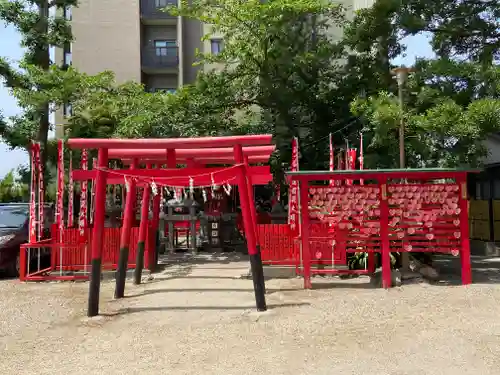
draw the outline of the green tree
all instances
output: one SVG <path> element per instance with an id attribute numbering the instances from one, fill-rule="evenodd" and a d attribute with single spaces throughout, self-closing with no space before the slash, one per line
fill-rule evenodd
<path id="1" fill-rule="evenodd" d="M 22 64 L 23 68 L 31 65 L 47 71 L 52 65 L 49 52 L 51 46 L 62 48 L 72 40 L 71 28 L 64 15 L 60 10 L 77 5 L 77 0 L 57 0 L 53 1 L 45 0 L 0 0 L 0 20 L 15 27 L 20 33 L 22 37 L 22 45 L 26 50 Z M 20 104 L 23 110 L 22 114 L 11 118 L 9 124 L 3 123 L 0 129 L 0 134 L 11 147 L 20 147 L 25 148 L 32 139 L 40 142 L 43 150 L 47 150 L 48 135 L 50 128 L 49 118 L 50 110 L 50 102 L 41 102 L 31 103 L 27 101 Z M 57 82 L 40 82 L 34 81 L 23 71 L 18 69 L 5 58 L 0 58 L 0 75 L 3 79 L 7 87 L 16 90 L 22 90 L 33 93 L 51 88 Z M 42 162 L 45 167 L 47 157 L 46 152 L 42 152 Z"/>
<path id="2" fill-rule="evenodd" d="M 27 201 L 28 197 L 28 185 L 21 182 L 19 178 L 17 178 L 13 170 L 4 176 L 4 178 L 0 180 L 0 203 L 6 203 Z"/>
<path id="3" fill-rule="evenodd" d="M 500 91 L 500 70 L 494 59 L 498 57 L 498 34 L 500 5 L 496 2 L 469 2 L 447 1 L 438 4 L 425 0 L 410 0 L 403 2 L 388 0 L 378 0 L 373 8 L 361 11 L 350 26 L 346 35 L 346 45 L 359 53 L 358 60 L 381 59 L 391 59 L 405 50 L 400 43 L 401 38 L 421 32 L 429 34 L 436 58 L 419 60 L 415 65 L 416 73 L 410 77 L 404 97 L 405 147 L 408 165 L 414 167 L 478 165 L 486 151 L 482 143 L 488 135 L 500 130 L 498 114 Z M 367 165 L 373 167 L 396 167 L 398 148 L 398 130 L 402 111 L 394 94 L 396 85 L 392 83 L 379 93 L 373 85 L 367 98 L 358 98 L 352 104 L 352 113 L 364 119 L 368 147 L 366 161 Z M 380 48 L 378 43 L 382 40 L 387 42 L 385 48 Z M 384 68 L 381 74 L 389 75 L 389 69 Z"/>
<path id="4" fill-rule="evenodd" d="M 201 21 L 212 26 L 210 32 L 204 36 L 205 41 L 213 35 L 224 35 L 224 51 L 216 55 L 208 54 L 200 55 L 200 64 L 215 64 L 221 71 L 209 77 L 210 81 L 220 83 L 215 87 L 228 95 L 220 100 L 205 99 L 207 111 L 212 113 L 230 110 L 248 114 L 252 112 L 260 114 L 260 125 L 273 132 L 283 160 L 290 160 L 290 141 L 293 136 L 299 136 L 304 144 L 313 143 L 333 130 L 341 129 L 349 119 L 349 100 L 355 97 L 341 85 L 345 75 L 344 66 L 338 61 L 343 55 L 343 47 L 332 40 L 332 29 L 344 26 L 344 10 L 338 5 L 311 0 L 278 0 L 270 2 L 225 0 L 220 1 L 197 0 L 182 3 L 179 8 L 169 8 L 170 12 Z M 302 164 L 312 167 L 324 163 L 324 147 L 318 148 L 311 146 L 303 156 Z"/>

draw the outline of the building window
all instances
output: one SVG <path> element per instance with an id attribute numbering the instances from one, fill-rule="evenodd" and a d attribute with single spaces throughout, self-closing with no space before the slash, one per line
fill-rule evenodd
<path id="1" fill-rule="evenodd" d="M 71 65 L 72 63 L 72 48 L 71 43 L 65 43 L 64 46 L 63 51 L 64 55 L 64 59 L 63 63 L 66 67 Z"/>
<path id="2" fill-rule="evenodd" d="M 164 8 L 170 5 L 176 5 L 177 2 L 172 0 L 155 0 L 155 7 L 158 8 Z"/>
<path id="3" fill-rule="evenodd" d="M 172 94 L 176 92 L 176 89 L 174 88 L 156 88 L 152 90 L 155 92 L 171 93 Z"/>
<path id="4" fill-rule="evenodd" d="M 154 43 L 155 50 L 156 54 L 156 56 L 176 56 L 177 54 L 177 45 L 175 40 L 155 40 Z"/>
<path id="5" fill-rule="evenodd" d="M 215 55 L 221 53 L 224 47 L 223 40 L 221 39 L 211 39 L 211 53 Z"/>
<path id="6" fill-rule="evenodd" d="M 72 53 L 70 52 L 65 52 L 64 55 L 64 65 L 68 66 L 72 65 Z"/>
<path id="7" fill-rule="evenodd" d="M 72 19 L 72 10 L 71 6 L 65 6 L 63 10 L 63 17 L 66 19 L 64 20 L 71 21 Z"/>
<path id="8" fill-rule="evenodd" d="M 68 103 L 64 105 L 63 111 L 64 117 L 68 117 L 72 116 L 72 108 L 71 104 Z"/>

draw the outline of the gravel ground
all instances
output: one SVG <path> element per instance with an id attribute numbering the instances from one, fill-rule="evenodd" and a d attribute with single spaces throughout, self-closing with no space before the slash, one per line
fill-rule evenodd
<path id="1" fill-rule="evenodd" d="M 13 280 L 0 280 L 0 373 L 33 374 L 154 374 L 238 375 L 251 374 L 306 374 L 323 375 L 342 374 L 399 375 L 427 374 L 431 375 L 500 374 L 500 287 L 497 283 L 499 264 L 476 260 L 476 285 L 468 286 L 415 284 L 389 290 L 373 289 L 366 278 L 346 280 L 314 278 L 315 290 L 304 291 L 300 279 L 267 281 L 269 311 L 261 314 L 254 312 L 252 282 L 238 277 L 249 269 L 247 262 L 221 262 L 173 265 L 140 287 L 127 284 L 127 298 L 119 302 L 112 299 L 114 283 L 103 282 L 101 290 L 101 317 L 90 319 L 85 317 L 88 283 L 21 284 Z"/>

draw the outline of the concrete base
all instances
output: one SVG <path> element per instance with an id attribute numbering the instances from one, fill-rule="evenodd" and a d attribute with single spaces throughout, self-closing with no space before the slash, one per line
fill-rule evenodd
<path id="1" fill-rule="evenodd" d="M 115 280 L 116 271 L 103 271 L 101 274 L 101 280 L 106 281 Z M 86 272 L 81 271 L 75 272 L 63 272 L 63 275 L 68 276 L 83 276 L 87 275 L 90 276 L 90 269 Z M 126 275 L 126 279 L 132 279 L 134 276 L 134 269 L 128 269 Z M 144 269 L 142 272 L 142 277 L 144 278 L 148 278 L 151 274 L 150 270 Z"/>
<path id="2" fill-rule="evenodd" d="M 492 242 L 476 240 L 470 240 L 471 255 L 483 256 L 496 257 L 500 256 L 500 243 L 496 242 Z"/>
<path id="3" fill-rule="evenodd" d="M 295 266 L 265 266 L 263 267 L 264 271 L 264 277 L 267 279 L 284 279 L 293 278 L 297 276 Z"/>
<path id="4" fill-rule="evenodd" d="M 293 278 L 297 277 L 296 270 L 295 266 L 264 266 L 264 277 L 267 279 L 284 279 Z M 336 266 L 333 268 L 344 270 L 348 268 L 344 266 Z M 324 269 L 332 269 L 332 266 L 325 266 Z M 318 269 L 317 267 L 313 267 L 314 269 Z"/>

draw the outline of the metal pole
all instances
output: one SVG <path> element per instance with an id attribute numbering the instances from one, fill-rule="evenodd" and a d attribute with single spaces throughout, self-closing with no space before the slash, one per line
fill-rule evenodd
<path id="1" fill-rule="evenodd" d="M 406 78 L 406 73 L 401 73 L 401 80 L 398 75 L 398 94 L 400 110 L 400 118 L 399 137 L 399 141 L 400 163 L 400 168 L 403 169 L 405 168 L 405 156 L 404 137 L 405 137 L 404 133 L 405 129 L 404 112 L 404 86 Z"/>
<path id="2" fill-rule="evenodd" d="M 405 67 L 396 68 L 391 72 L 396 76 L 398 87 L 398 98 L 400 110 L 399 144 L 400 164 L 400 168 L 402 169 L 406 168 L 405 155 L 405 130 L 404 107 L 404 91 L 407 79 L 408 73 L 414 71 L 414 69 Z M 401 255 L 402 271 L 409 271 L 410 267 L 410 261 L 409 254 L 405 252 L 402 252 Z"/>
<path id="3" fill-rule="evenodd" d="M 405 130 L 404 107 L 404 91 L 407 79 L 409 73 L 413 72 L 415 70 L 412 68 L 408 68 L 403 66 L 395 69 L 390 72 L 396 76 L 398 87 L 398 98 L 400 110 L 400 117 L 399 138 L 400 160 L 400 168 L 403 169 L 406 167 L 405 158 L 405 149 L 404 145 L 405 141 Z"/>

